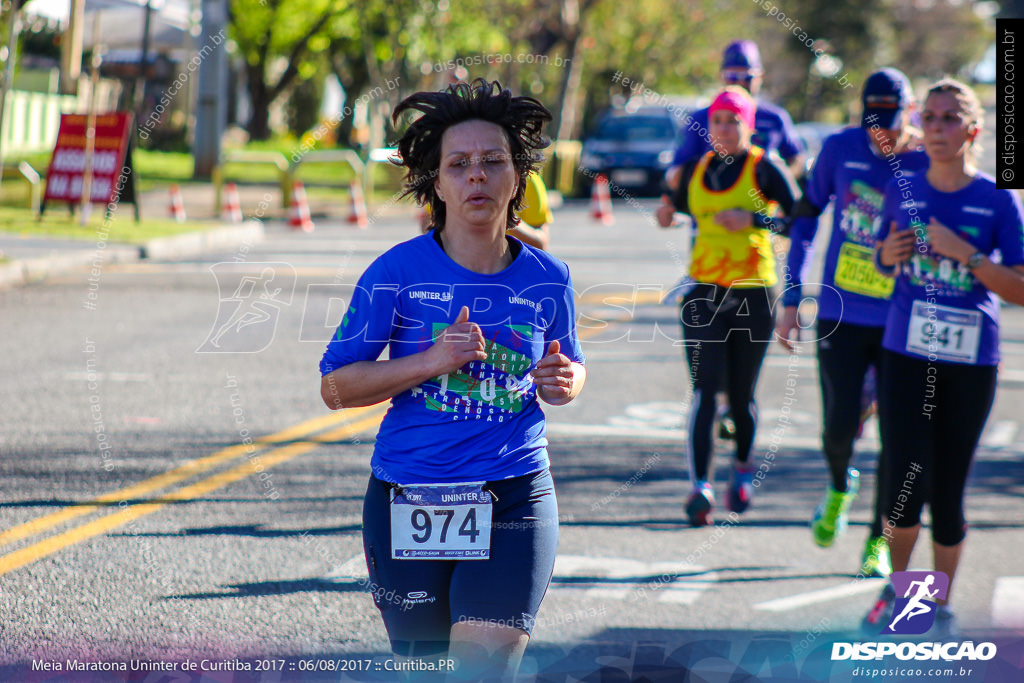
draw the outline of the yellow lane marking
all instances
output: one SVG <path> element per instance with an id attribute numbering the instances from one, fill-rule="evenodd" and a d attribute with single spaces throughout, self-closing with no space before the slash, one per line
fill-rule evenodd
<path id="1" fill-rule="evenodd" d="M 121 501 L 138 498 L 204 472 L 221 463 L 232 460 L 249 452 L 249 444 L 236 444 L 210 455 L 190 461 L 174 469 L 131 486 L 98 497 L 80 505 L 71 506 L 11 528 L 0 534 L 0 547 L 47 530 L 70 520 L 87 515 Z M 298 424 L 276 433 L 253 441 L 253 447 L 262 452 L 270 445 L 297 440 L 317 431 L 334 425 L 343 420 L 351 420 L 374 408 L 375 407 L 356 408 L 338 413 L 333 412 Z"/>
<path id="2" fill-rule="evenodd" d="M 606 330 L 608 326 L 603 327 L 577 327 L 577 335 L 582 342 L 589 337 Z"/>
<path id="3" fill-rule="evenodd" d="M 198 498 L 226 485 L 255 474 L 254 463 L 247 462 L 162 496 L 158 502 L 147 502 L 131 505 L 55 536 L 45 539 L 25 548 L 0 557 L 0 576 L 54 553 L 60 550 L 111 530 L 157 511 L 172 502 L 181 502 Z M 315 440 L 292 443 L 279 447 L 259 456 L 260 464 L 267 469 L 299 456 L 319 446 L 320 440 L 335 441 L 348 438 L 379 424 L 386 412 L 380 411 L 322 435 Z"/>
<path id="4" fill-rule="evenodd" d="M 64 548 L 155 511 L 169 502 L 198 496 L 251 474 L 251 466 L 247 463 L 162 497 L 161 503 L 142 503 L 103 517 L 0 558 L 0 575 Z M 191 461 L 175 469 L 137 484 L 99 497 L 87 503 L 66 508 L 15 527 L 0 533 L 0 546 L 40 533 L 73 519 L 90 514 L 102 508 L 128 500 L 138 498 L 206 471 L 221 463 L 232 460 L 249 452 L 249 445 L 236 444 L 211 455 Z M 386 411 L 355 422 L 349 422 L 336 430 L 303 440 L 311 434 L 341 421 L 354 418 L 380 408 L 378 404 L 325 415 L 304 422 L 253 442 L 262 463 L 269 467 L 302 454 L 321 444 L 354 435 L 364 427 L 380 423 Z M 607 328 L 580 328 L 577 333 L 582 340 Z M 275 448 L 272 444 L 293 443 Z M 212 482 L 218 482 L 209 489 L 204 489 Z M 126 518 L 117 521 L 118 515 Z"/>
<path id="5" fill-rule="evenodd" d="M 644 305 L 656 304 L 660 303 L 666 289 L 654 290 L 645 288 L 640 289 L 609 292 L 597 292 L 586 294 L 577 298 L 576 305 L 591 305 L 595 304 L 616 305 L 625 305 L 629 304 Z"/>

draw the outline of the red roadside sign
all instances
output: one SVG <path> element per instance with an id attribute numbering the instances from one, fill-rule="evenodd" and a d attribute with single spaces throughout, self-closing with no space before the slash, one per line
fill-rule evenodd
<path id="1" fill-rule="evenodd" d="M 129 145 L 133 114 L 126 112 L 114 112 L 96 115 L 90 198 L 91 203 L 107 204 L 121 200 L 134 202 L 134 179 L 130 161 Z M 83 114 L 62 114 L 60 122 L 58 136 L 47 175 L 46 187 L 43 202 L 57 201 L 75 204 L 81 201 L 84 170 L 85 170 L 87 116 Z M 121 179 L 122 171 L 126 166 L 125 179 Z"/>

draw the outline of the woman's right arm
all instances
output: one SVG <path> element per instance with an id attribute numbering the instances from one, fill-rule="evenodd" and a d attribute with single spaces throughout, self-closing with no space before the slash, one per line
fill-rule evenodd
<path id="1" fill-rule="evenodd" d="M 689 186 L 693 175 L 702 157 L 698 156 L 697 158 L 686 162 L 681 168 L 679 174 L 679 181 L 675 189 L 671 198 L 671 202 L 675 210 L 685 214 L 689 214 Z"/>
<path id="2" fill-rule="evenodd" d="M 460 311 L 456 321 L 445 329 L 429 349 L 409 356 L 383 361 L 357 361 L 340 367 L 321 377 L 321 397 L 331 410 L 372 405 L 381 402 L 437 376 L 456 371 L 466 363 L 486 359 L 483 335 L 478 325 L 469 321 L 469 308 L 464 306 Z"/>
<path id="3" fill-rule="evenodd" d="M 660 226 L 664 228 L 673 227 L 674 212 L 689 214 L 688 199 L 688 189 L 694 170 L 699 162 L 699 158 L 687 162 L 676 170 L 676 185 L 671 185 L 671 195 L 663 195 L 661 204 L 656 211 L 656 217 Z"/>

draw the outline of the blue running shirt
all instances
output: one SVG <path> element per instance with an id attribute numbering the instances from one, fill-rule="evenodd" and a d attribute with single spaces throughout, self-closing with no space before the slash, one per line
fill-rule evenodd
<path id="1" fill-rule="evenodd" d="M 959 262 L 936 255 L 925 235 L 916 241 L 913 256 L 900 266 L 887 318 L 883 347 L 891 351 L 931 361 L 980 365 L 996 365 L 999 361 L 999 304 L 997 298 Z M 936 191 L 921 174 L 892 181 L 886 188 L 879 239 L 884 239 L 890 231 L 891 222 L 895 221 L 901 231 L 919 223 L 927 227 L 931 216 L 990 257 L 998 250 L 1003 266 L 1024 265 L 1024 211 L 1016 192 L 998 189 L 992 177 L 981 173 L 966 187 L 951 193 Z"/>
<path id="2" fill-rule="evenodd" d="M 544 252 L 525 245 L 507 269 L 495 274 L 479 274 L 463 268 L 448 257 L 429 232 L 390 249 L 371 264 L 359 280 L 346 313 L 319 365 L 322 376 L 355 361 L 376 361 L 387 346 L 392 360 L 428 350 L 435 337 L 455 320 L 462 306 L 470 308 L 469 320 L 480 325 L 486 341 L 487 360 L 468 363 L 457 372 L 439 376 L 393 397 L 377 437 L 371 465 L 376 478 L 400 484 L 503 480 L 543 470 L 548 466 L 544 415 L 538 403 L 535 384 L 529 374 L 554 340 L 560 341 L 560 352 L 576 362 L 585 362 L 577 334 L 573 287 L 567 265 Z"/>
<path id="3" fill-rule="evenodd" d="M 825 260 L 820 293 L 818 299 L 818 318 L 873 327 L 884 327 L 893 281 L 876 272 L 872 259 L 877 240 L 885 186 L 897 175 L 927 169 L 928 157 L 923 151 L 911 151 L 898 155 L 879 156 L 873 150 L 867 128 L 846 128 L 826 138 L 809 178 L 806 199 L 816 208 L 823 209 L 832 201 L 832 229 Z M 793 221 L 788 262 L 790 285 L 784 294 L 784 305 L 798 305 L 806 268 L 811 261 L 807 257 L 817 231 L 819 218 L 797 218 Z"/>

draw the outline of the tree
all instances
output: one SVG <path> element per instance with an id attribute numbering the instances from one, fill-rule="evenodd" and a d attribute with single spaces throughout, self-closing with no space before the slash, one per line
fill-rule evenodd
<path id="1" fill-rule="evenodd" d="M 355 12 L 356 3 L 345 0 L 307 0 L 301 3 L 293 3 L 282 0 L 231 0 L 230 8 L 231 36 L 239 48 L 246 61 L 247 88 L 251 99 L 252 113 L 248 128 L 251 138 L 258 140 L 266 139 L 270 136 L 269 115 L 271 105 L 298 81 L 313 77 L 330 43 L 328 29 L 332 22 L 347 14 Z"/>
<path id="2" fill-rule="evenodd" d="M 837 109 L 856 101 L 859 85 L 870 70 L 889 63 L 903 68 L 911 76 L 930 77 L 938 71 L 956 72 L 992 41 L 982 21 L 973 14 L 971 4 L 947 0 L 929 0 L 927 9 L 919 0 L 871 0 L 853 5 L 826 0 L 640 0 L 325 0 L 310 0 L 299 8 L 282 0 L 233 0 L 233 34 L 249 64 L 253 138 L 267 134 L 267 106 L 296 83 L 315 74 L 319 58 L 325 60 L 345 88 L 348 106 L 362 96 L 374 121 L 371 145 L 386 141 L 389 112 L 401 98 L 417 90 L 444 87 L 447 67 L 462 60 L 468 64 L 469 77 L 499 78 L 506 87 L 541 99 L 556 115 L 549 136 L 577 139 L 594 113 L 628 94 L 615 79 L 617 73 L 663 96 L 705 94 L 716 88 L 722 48 L 732 40 L 748 38 L 759 43 L 765 67 L 765 95 L 797 113 L 804 106 L 809 117 L 819 108 Z M 837 77 L 816 77 L 810 69 L 816 48 L 826 43 L 844 65 Z M 353 117 L 341 117 L 338 139 L 347 140 Z M 838 77 L 845 75 L 852 88 L 844 88 Z"/>
<path id="3" fill-rule="evenodd" d="M 814 56 L 812 50 L 788 31 L 782 30 L 785 39 L 778 60 L 780 66 L 773 81 L 781 98 L 791 105 L 791 111 L 801 111 L 806 119 L 820 118 L 822 110 L 840 110 L 845 121 L 848 109 L 858 101 L 862 83 L 871 72 L 884 66 L 893 66 L 902 70 L 912 79 L 935 79 L 945 74 L 955 74 L 979 58 L 992 39 L 971 4 L 948 0 L 931 0 L 926 3 L 914 0 L 868 0 L 862 3 L 836 3 L 832 0 L 794 0 L 785 6 L 810 37 L 827 44 L 832 54 L 842 62 L 842 69 L 832 77 L 819 77 L 810 69 Z M 763 15 L 763 21 L 778 25 L 776 20 Z M 843 76 L 851 86 L 844 87 L 840 80 Z"/>
<path id="4" fill-rule="evenodd" d="M 944 0 L 936 0 L 926 8 L 922 3 L 903 0 L 892 4 L 891 21 L 887 24 L 891 53 L 895 64 L 904 66 L 908 75 L 933 81 L 946 75 L 957 75 L 965 66 L 977 63 L 993 40 L 993 34 L 971 4 Z"/>
<path id="5" fill-rule="evenodd" d="M 449 64 L 460 58 L 482 61 L 482 57 L 508 49 L 507 28 L 502 22 L 512 23 L 516 18 L 473 7 L 479 3 L 458 3 L 458 9 L 434 0 L 363 0 L 356 11 L 337 18 L 331 25 L 331 39 L 328 50 L 330 65 L 346 92 L 346 114 L 354 101 L 361 99 L 367 104 L 371 120 L 371 147 L 385 144 L 390 126 L 390 112 L 404 96 L 419 90 L 440 88 L 446 84 Z M 353 122 L 352 116 L 343 116 L 339 121 L 338 140 L 348 139 Z M 481 63 L 472 75 L 480 75 L 489 69 Z M 492 16 L 502 17 L 502 21 L 491 20 Z"/>

